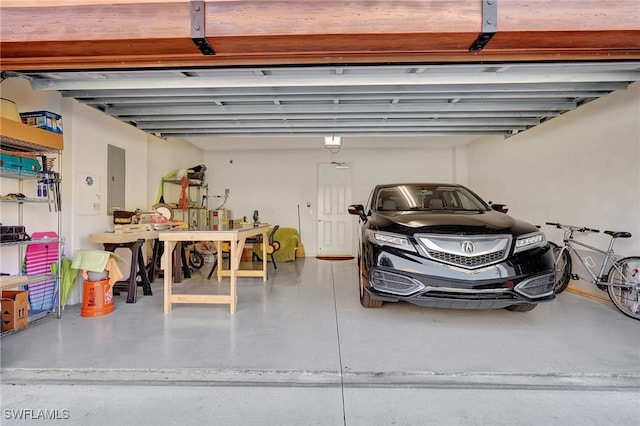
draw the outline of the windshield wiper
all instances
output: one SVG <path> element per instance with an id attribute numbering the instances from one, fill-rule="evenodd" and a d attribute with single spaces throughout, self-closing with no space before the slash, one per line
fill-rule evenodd
<path id="1" fill-rule="evenodd" d="M 479 209 L 468 209 L 463 207 L 447 206 L 443 206 L 445 207 L 428 209 L 428 210 L 435 211 L 463 211 L 476 212 L 480 212 L 484 210 Z"/>

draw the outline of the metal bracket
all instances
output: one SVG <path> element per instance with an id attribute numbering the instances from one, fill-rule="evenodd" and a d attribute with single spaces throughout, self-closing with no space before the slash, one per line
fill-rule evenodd
<path id="1" fill-rule="evenodd" d="M 496 33 L 497 31 L 497 0 L 482 0 L 482 29 L 476 40 L 472 43 L 468 50 L 471 52 L 478 52 L 485 48 L 487 44 Z"/>
<path id="2" fill-rule="evenodd" d="M 205 1 L 191 1 L 190 4 L 191 32 L 191 37 L 196 46 L 201 51 L 203 55 L 215 55 L 215 51 L 211 46 L 206 38 L 205 31 Z"/>

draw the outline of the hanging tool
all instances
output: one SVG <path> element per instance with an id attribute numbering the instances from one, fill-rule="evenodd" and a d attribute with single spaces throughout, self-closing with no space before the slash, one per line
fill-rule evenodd
<path id="1" fill-rule="evenodd" d="M 48 172 L 49 171 L 45 172 L 44 186 L 43 193 L 47 193 L 46 194 L 50 213 L 52 211 L 51 204 L 52 200 L 52 196 L 51 189 L 49 181 L 49 174 Z"/>
<path id="2" fill-rule="evenodd" d="M 52 211 L 51 206 L 51 201 L 49 187 L 48 183 L 47 172 L 43 172 L 42 177 L 41 179 L 38 179 L 39 191 L 39 196 L 41 192 L 42 197 L 46 197 L 48 206 L 50 212 Z"/>
<path id="3" fill-rule="evenodd" d="M 60 184 L 61 180 L 60 175 L 59 173 L 55 172 L 54 173 L 56 200 L 57 212 L 61 211 L 61 203 Z"/>
<path id="4" fill-rule="evenodd" d="M 57 212 L 56 196 L 55 191 L 53 175 L 53 171 L 48 171 L 47 174 L 48 195 L 51 203 L 52 206 L 53 204 L 53 210 Z"/>
<path id="5" fill-rule="evenodd" d="M 45 155 L 40 155 L 41 159 L 42 165 L 41 179 L 38 179 L 39 188 L 39 196 L 40 194 L 40 184 L 42 185 L 41 192 L 42 197 L 46 197 L 48 205 L 49 211 L 50 212 L 52 211 L 51 204 L 51 197 L 49 183 L 49 168 L 50 164 Z"/>

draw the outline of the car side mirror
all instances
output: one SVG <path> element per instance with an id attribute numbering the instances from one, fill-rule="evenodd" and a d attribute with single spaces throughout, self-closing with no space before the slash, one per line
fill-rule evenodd
<path id="1" fill-rule="evenodd" d="M 348 213 L 352 215 L 356 215 L 360 217 L 363 221 L 367 221 L 367 217 L 364 208 L 365 207 L 361 204 L 354 204 L 348 206 Z"/>
<path id="2" fill-rule="evenodd" d="M 489 202 L 490 205 L 493 210 L 506 214 L 508 211 L 508 209 L 506 205 L 504 204 L 495 204 L 491 202 Z"/>

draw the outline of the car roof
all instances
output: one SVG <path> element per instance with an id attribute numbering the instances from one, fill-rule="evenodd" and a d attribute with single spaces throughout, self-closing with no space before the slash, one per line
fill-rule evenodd
<path id="1" fill-rule="evenodd" d="M 426 182 L 412 182 L 410 183 L 402 183 L 386 184 L 382 184 L 376 185 L 375 189 L 379 188 L 383 188 L 401 186 L 405 185 L 432 186 L 445 186 L 462 187 L 464 186 L 460 184 L 450 183 Z"/>

